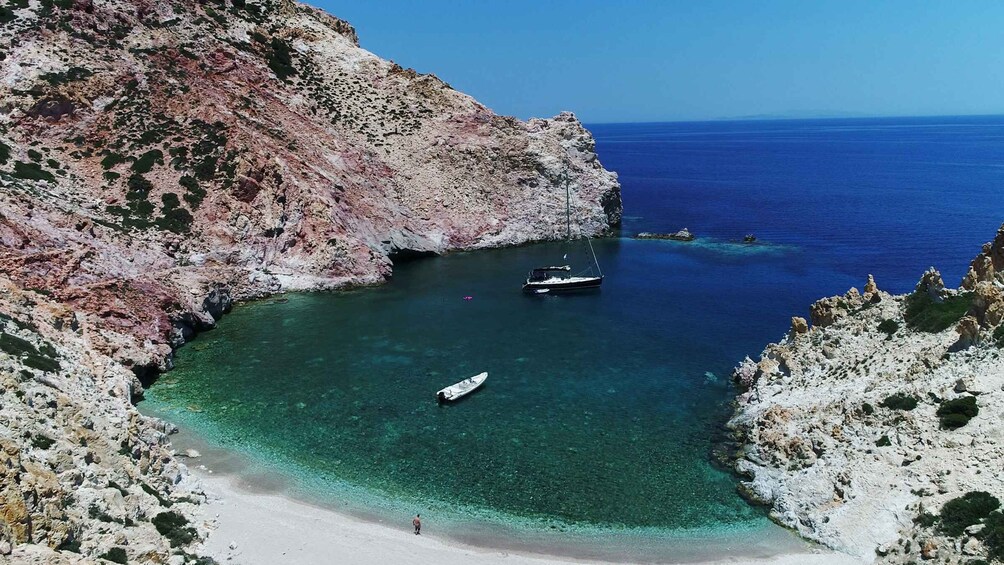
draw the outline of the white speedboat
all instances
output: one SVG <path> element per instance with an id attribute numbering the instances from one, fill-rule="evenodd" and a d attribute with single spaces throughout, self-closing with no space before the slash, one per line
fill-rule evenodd
<path id="1" fill-rule="evenodd" d="M 484 383 L 488 376 L 488 372 L 483 372 L 479 374 L 442 389 L 438 391 L 436 396 L 438 402 L 442 403 L 456 400 L 472 392 L 478 388 Z"/>

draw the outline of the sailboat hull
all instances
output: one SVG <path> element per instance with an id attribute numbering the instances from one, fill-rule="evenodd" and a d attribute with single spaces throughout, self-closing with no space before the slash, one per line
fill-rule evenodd
<path id="1" fill-rule="evenodd" d="M 603 276 L 596 277 L 575 277 L 561 278 L 555 277 L 538 281 L 533 281 L 527 280 L 523 286 L 523 291 L 530 294 L 548 292 L 546 293 L 558 292 L 587 290 L 600 288 L 603 281 Z"/>

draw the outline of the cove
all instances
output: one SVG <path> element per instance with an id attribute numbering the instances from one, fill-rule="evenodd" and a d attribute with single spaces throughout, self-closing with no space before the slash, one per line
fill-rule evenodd
<path id="1" fill-rule="evenodd" d="M 239 306 L 214 329 L 177 351 L 176 368 L 151 387 L 143 408 L 196 432 L 211 444 L 237 450 L 298 480 L 315 497 L 352 500 L 355 505 L 383 515 L 435 514 L 437 520 L 467 525 L 455 531 L 471 533 L 470 522 L 503 524 L 530 533 L 544 531 L 680 533 L 753 530 L 769 527 L 766 518 L 736 495 L 734 478 L 711 463 L 711 452 L 727 417 L 731 391 L 726 378 L 734 359 L 757 341 L 762 324 L 722 326 L 721 320 L 740 315 L 752 318 L 784 267 L 799 256 L 797 249 L 750 248 L 721 254 L 712 247 L 685 248 L 666 242 L 607 239 L 594 242 L 601 264 L 612 273 L 601 291 L 577 295 L 527 296 L 518 291 L 525 269 L 565 253 L 566 245 L 550 244 L 459 254 L 404 263 L 385 286 L 336 293 L 296 294 Z M 437 389 L 485 369 L 491 374 L 483 389 L 454 405 L 438 406 L 433 396 Z M 575 243 L 569 260 L 584 258 Z M 736 304 L 747 304 L 747 312 L 735 312 Z"/>
<path id="2" fill-rule="evenodd" d="M 176 352 L 176 368 L 151 387 L 140 409 L 176 423 L 200 441 L 240 460 L 235 469 L 263 483 L 265 476 L 300 497 L 373 519 L 406 523 L 416 511 L 429 518 L 425 526 L 470 543 L 608 559 L 650 561 L 700 559 L 710 554 L 753 556 L 799 544 L 735 495 L 735 478 L 712 464 L 711 453 L 730 409 L 729 369 L 785 333 L 792 315 L 806 316 L 811 301 L 861 286 L 870 272 L 884 291 L 908 292 L 928 265 L 938 266 L 949 285 L 956 285 L 982 242 L 1000 225 L 1004 118 L 968 117 L 605 125 L 593 127 L 602 163 L 621 174 L 626 214 L 622 236 L 593 242 L 607 278 L 600 292 L 578 296 L 525 296 L 518 290 L 528 268 L 557 261 L 568 249 L 559 243 L 449 255 L 397 265 L 393 280 L 383 286 L 336 293 L 293 295 L 240 305 L 217 327 Z M 484 389 L 453 406 L 436 406 L 434 391 L 486 369 L 491 374 Z M 666 232 L 689 226 L 700 238 L 688 244 L 630 239 L 639 231 Z M 582 245 L 572 245 L 569 263 L 583 265 L 591 261 Z M 746 246 L 729 241 L 754 232 L 764 245 Z"/>

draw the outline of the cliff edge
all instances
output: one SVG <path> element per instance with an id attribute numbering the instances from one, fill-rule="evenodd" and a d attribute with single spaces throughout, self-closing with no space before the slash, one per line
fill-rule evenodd
<path id="1" fill-rule="evenodd" d="M 913 293 L 896 297 L 880 290 L 870 275 L 862 293 L 853 287 L 844 295 L 820 300 L 810 307 L 811 328 L 804 318 L 793 318 L 790 332 L 778 343 L 769 345 L 756 361 L 747 358 L 732 375 L 741 391 L 730 425 L 741 447 L 734 468 L 747 478 L 740 489 L 749 499 L 770 506 L 771 518 L 807 537 L 871 562 L 906 563 L 935 559 L 946 564 L 1004 558 L 1004 517 L 999 510 L 1004 494 L 1004 356 L 1004 269 L 1004 226 L 975 259 L 960 288 L 947 289 L 935 268 L 924 272 Z"/>
<path id="2" fill-rule="evenodd" d="M 404 68 L 362 50 L 350 24 L 310 7 L 286 0 L 229 0 L 154 2 L 143 0 L 13 0 L 0 7 L 0 313 L 0 554 L 47 563 L 97 558 L 173 563 L 197 560 L 186 549 L 206 528 L 187 520 L 201 496 L 168 444 L 169 425 L 139 415 L 131 403 L 142 395 L 144 381 L 171 366 L 171 351 L 197 331 L 212 327 L 234 301 L 286 290 L 310 290 L 378 283 L 390 276 L 395 257 L 516 244 L 563 236 L 566 182 L 571 190 L 571 210 L 584 234 L 600 234 L 621 222 L 620 186 L 598 161 L 592 136 L 571 113 L 526 122 L 498 115 L 436 77 Z"/>

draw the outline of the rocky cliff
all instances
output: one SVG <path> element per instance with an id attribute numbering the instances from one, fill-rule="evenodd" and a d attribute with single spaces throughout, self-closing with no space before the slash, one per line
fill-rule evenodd
<path id="1" fill-rule="evenodd" d="M 562 236 L 567 182 L 573 214 L 584 233 L 599 234 L 620 222 L 619 183 L 596 159 L 593 139 L 571 113 L 525 122 L 498 115 L 434 76 L 403 68 L 361 49 L 351 25 L 306 5 L 280 0 L 228 0 L 153 2 L 142 0 L 7 0 L 0 10 L 0 418 L 0 554 L 65 561 L 105 555 L 143 561 L 186 561 L 183 551 L 200 526 L 186 523 L 187 505 L 198 503 L 168 445 L 164 424 L 141 417 L 130 402 L 143 394 L 141 381 L 170 366 L 171 350 L 200 329 L 211 327 L 233 301 L 291 289 L 324 289 L 385 281 L 396 257 L 507 245 Z"/>
<path id="2" fill-rule="evenodd" d="M 1004 307 L 1004 226 L 993 241 L 984 246 L 958 290 L 947 289 L 934 268 L 924 273 L 912 294 L 895 297 L 880 290 L 870 276 L 863 293 L 853 288 L 844 295 L 820 300 L 810 308 L 812 327 L 802 318 L 794 318 L 791 330 L 780 343 L 768 345 L 757 361 L 747 359 L 733 374 L 742 391 L 731 424 L 742 447 L 734 467 L 747 478 L 741 490 L 752 500 L 769 505 L 772 518 L 810 538 L 867 560 L 902 563 L 936 559 L 941 563 L 975 563 L 977 559 L 1004 559 L 1004 519 L 999 510 L 1004 494 L 1004 380 L 1004 328 L 1001 324 Z"/>

